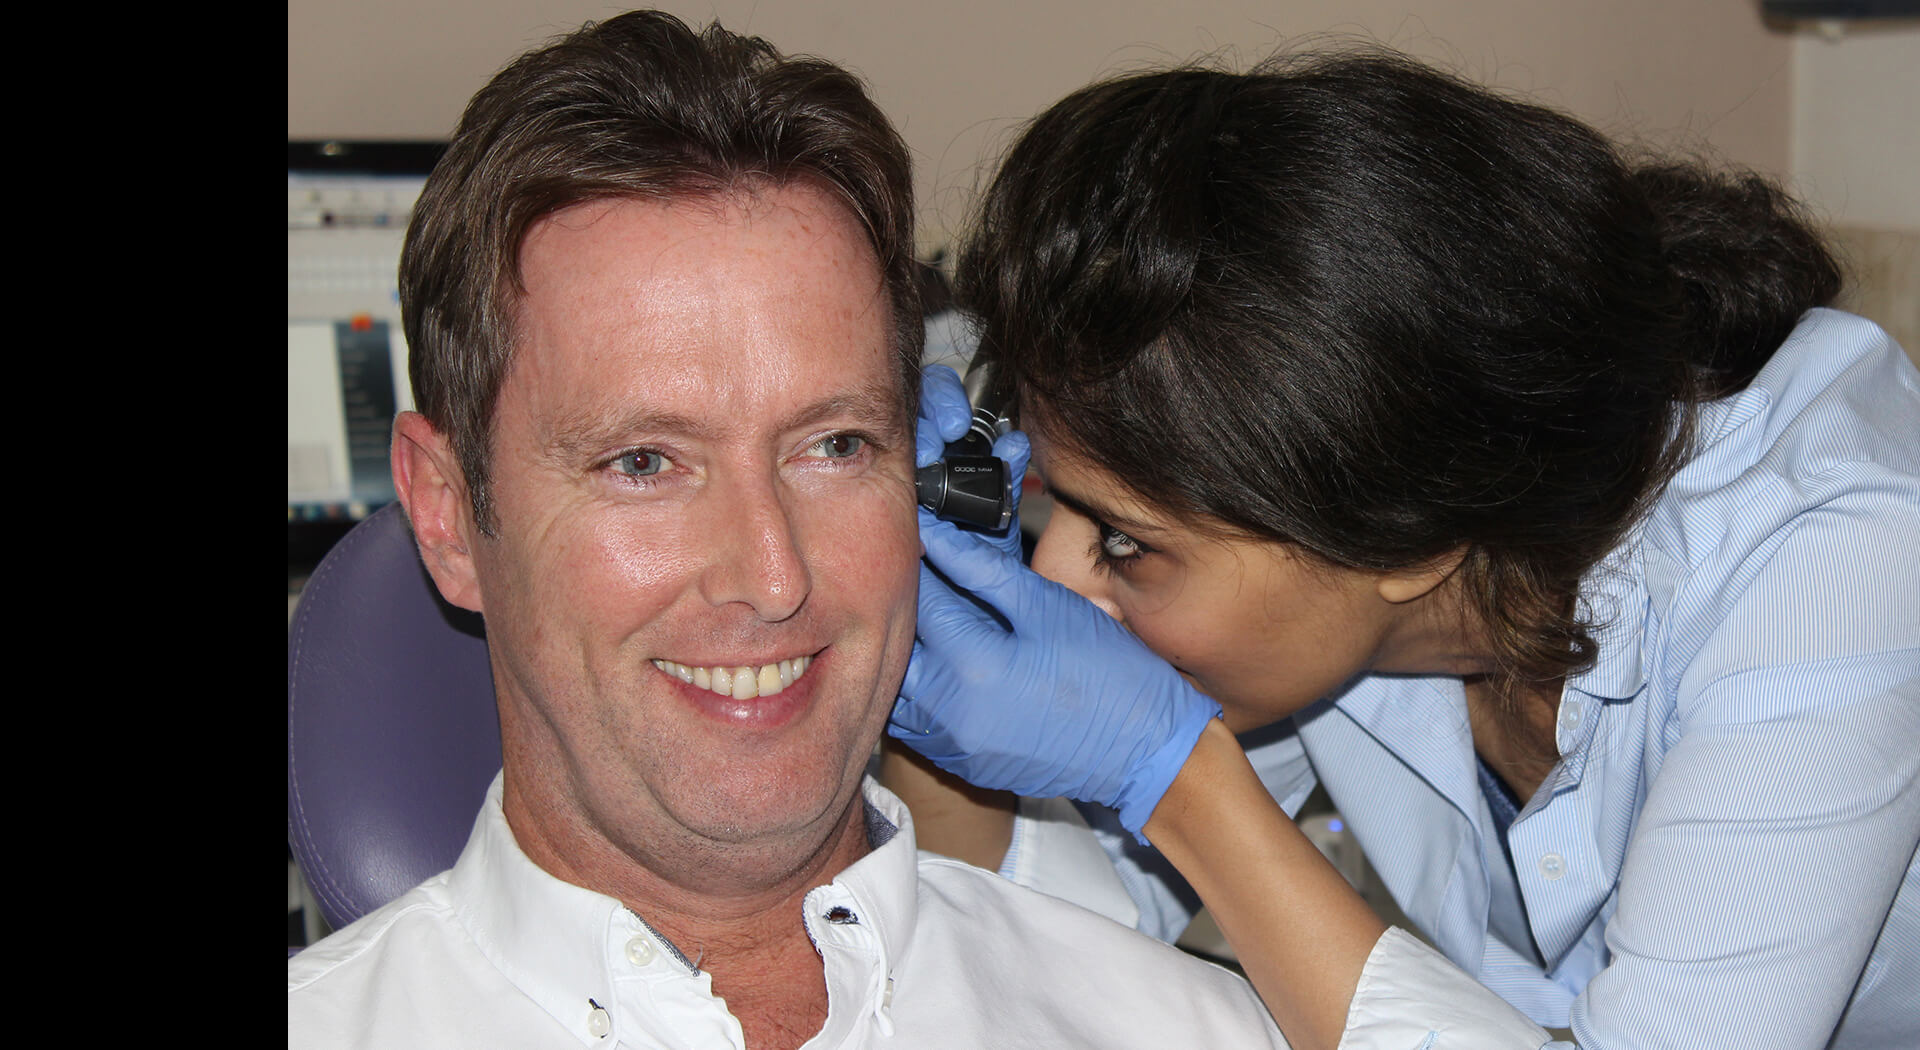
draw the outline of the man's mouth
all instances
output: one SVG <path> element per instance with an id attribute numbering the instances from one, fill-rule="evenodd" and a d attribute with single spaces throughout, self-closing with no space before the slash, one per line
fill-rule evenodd
<path id="1" fill-rule="evenodd" d="M 695 667 L 655 658 L 652 663 L 661 670 L 701 689 L 742 700 L 777 694 L 802 677 L 815 658 L 809 655 L 757 666 L 729 666 Z"/>

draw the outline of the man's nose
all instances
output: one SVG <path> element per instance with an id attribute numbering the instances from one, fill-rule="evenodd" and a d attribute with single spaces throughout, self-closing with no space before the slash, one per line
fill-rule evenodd
<path id="1" fill-rule="evenodd" d="M 1032 570 L 1083 596 L 1109 615 L 1125 623 L 1111 594 L 1111 577 L 1096 570 L 1084 539 L 1072 535 L 1076 523 L 1068 515 L 1056 514 L 1051 518 L 1036 545 L 1031 564 Z"/>
<path id="2" fill-rule="evenodd" d="M 714 606 L 737 603 L 751 606 L 758 618 L 775 623 L 791 616 L 805 603 L 811 587 L 804 539 L 790 493 L 784 493 L 776 479 L 762 477 L 742 478 L 709 489 L 704 541 L 710 553 L 702 578 L 702 595 Z"/>

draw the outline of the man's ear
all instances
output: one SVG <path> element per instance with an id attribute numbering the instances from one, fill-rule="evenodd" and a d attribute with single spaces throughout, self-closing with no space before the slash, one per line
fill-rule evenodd
<path id="1" fill-rule="evenodd" d="M 1468 546 L 1462 546 L 1427 562 L 1414 566 L 1381 574 L 1378 581 L 1378 592 L 1388 603 L 1399 604 L 1413 601 L 1429 594 L 1450 578 L 1463 562 L 1468 552 Z"/>
<path id="2" fill-rule="evenodd" d="M 395 491 L 409 519 L 421 557 L 443 596 L 454 606 L 484 613 L 473 552 L 478 536 L 462 469 L 449 441 L 423 415 L 409 410 L 396 416 L 390 458 Z"/>

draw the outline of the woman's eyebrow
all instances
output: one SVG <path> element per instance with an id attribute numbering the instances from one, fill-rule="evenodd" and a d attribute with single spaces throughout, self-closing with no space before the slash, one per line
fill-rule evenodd
<path id="1" fill-rule="evenodd" d="M 1049 480 L 1046 484 L 1046 491 L 1054 500 L 1082 517 L 1096 521 L 1132 535 L 1135 531 L 1150 533 L 1165 531 L 1164 526 L 1114 513 L 1078 495 L 1063 489 Z"/>

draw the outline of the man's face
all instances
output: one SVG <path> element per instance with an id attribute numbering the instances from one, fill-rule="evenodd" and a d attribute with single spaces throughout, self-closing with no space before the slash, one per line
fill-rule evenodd
<path id="1" fill-rule="evenodd" d="M 917 555 L 910 428 L 890 349 L 891 319 L 875 259 L 853 218 L 820 191 L 793 186 L 670 203 L 623 200 L 579 204 L 536 225 L 525 241 L 517 350 L 497 401 L 492 464 L 499 521 L 493 538 L 471 533 L 475 571 L 496 669 L 508 763 L 509 816 L 607 841 L 632 857 L 693 844 L 816 844 L 845 817 L 908 660 L 913 633 Z"/>

